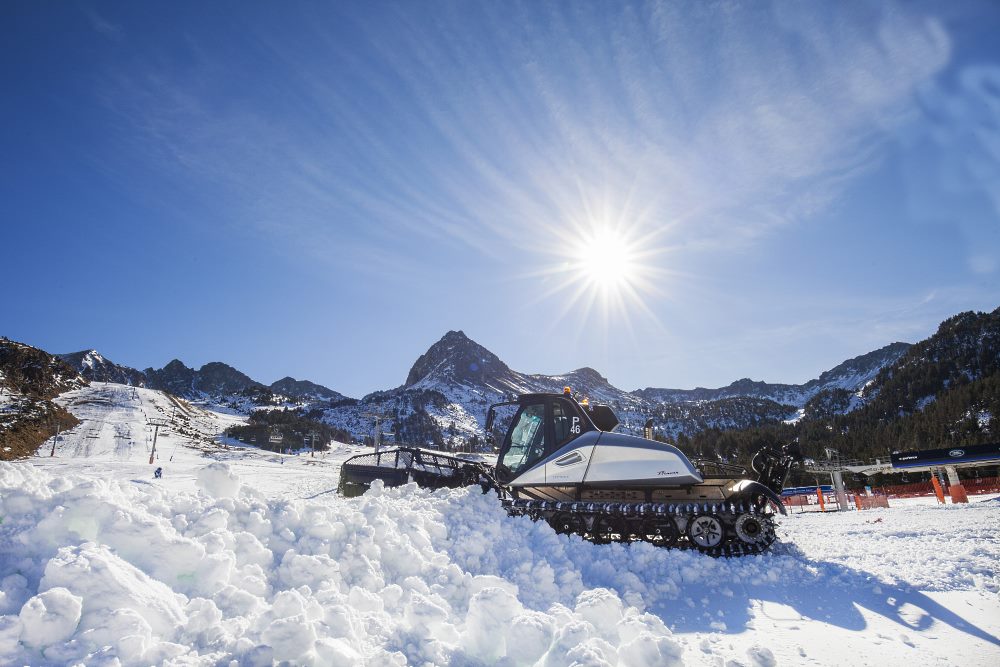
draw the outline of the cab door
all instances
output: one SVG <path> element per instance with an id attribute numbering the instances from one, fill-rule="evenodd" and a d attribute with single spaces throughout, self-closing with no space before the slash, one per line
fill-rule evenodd
<path id="1" fill-rule="evenodd" d="M 547 425 L 547 407 L 544 399 L 521 406 L 513 418 L 502 448 L 498 456 L 497 470 L 499 482 L 507 483 L 519 478 L 529 471 L 543 459 L 551 441 L 550 429 Z M 538 472 L 542 479 L 535 479 L 539 474 L 530 475 L 532 483 L 544 483 L 544 465 Z"/>
<path id="2" fill-rule="evenodd" d="M 562 398 L 553 398 L 550 402 L 553 446 L 550 455 L 546 457 L 545 480 L 548 485 L 574 484 L 582 482 L 600 432 L 594 429 L 587 418 L 582 414 L 576 404 Z"/>

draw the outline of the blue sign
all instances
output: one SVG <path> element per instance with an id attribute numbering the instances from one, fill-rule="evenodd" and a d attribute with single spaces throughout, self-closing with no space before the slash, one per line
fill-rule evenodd
<path id="1" fill-rule="evenodd" d="M 822 485 L 818 486 L 796 487 L 784 488 L 781 493 L 782 497 L 787 497 L 799 495 L 815 495 L 818 488 L 825 494 L 834 492 L 832 485 Z"/>

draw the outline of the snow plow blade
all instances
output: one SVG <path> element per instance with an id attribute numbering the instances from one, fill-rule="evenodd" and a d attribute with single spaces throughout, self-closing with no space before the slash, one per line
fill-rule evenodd
<path id="1" fill-rule="evenodd" d="M 433 488 L 455 488 L 478 484 L 486 488 L 495 488 L 490 468 L 482 464 L 452 456 L 411 447 L 399 447 L 382 451 L 357 455 L 345 461 L 341 467 L 338 489 L 341 495 L 351 497 L 363 494 L 375 480 L 380 480 L 387 486 L 399 486 L 412 481 L 422 487 Z"/>

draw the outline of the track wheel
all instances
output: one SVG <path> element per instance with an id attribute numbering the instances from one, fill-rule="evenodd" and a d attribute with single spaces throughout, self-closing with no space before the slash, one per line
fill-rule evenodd
<path id="1" fill-rule="evenodd" d="M 769 521 L 764 517 L 758 515 L 748 514 L 740 514 L 735 523 L 735 531 L 739 539 L 744 543 L 751 546 L 764 547 L 768 546 L 775 538 L 774 530 Z"/>
<path id="2" fill-rule="evenodd" d="M 594 520 L 592 529 L 590 532 L 592 541 L 596 543 L 604 544 L 616 541 L 628 542 L 629 531 L 624 520 L 620 518 L 601 515 L 597 515 Z"/>
<path id="3" fill-rule="evenodd" d="M 689 539 L 698 547 L 705 550 L 710 550 L 716 548 L 722 543 L 724 536 L 723 526 L 719 518 L 711 514 L 695 516 L 689 523 L 687 531 Z"/>
<path id="4" fill-rule="evenodd" d="M 674 544 L 679 536 L 679 532 L 673 519 L 668 516 L 661 516 L 654 519 L 650 519 L 643 524 L 643 531 L 646 537 L 646 540 L 658 546 L 663 546 L 668 547 Z"/>
<path id="5" fill-rule="evenodd" d="M 561 512 L 552 516 L 548 521 L 557 534 L 577 534 L 582 535 L 586 529 L 584 518 L 580 515 L 569 512 Z"/>

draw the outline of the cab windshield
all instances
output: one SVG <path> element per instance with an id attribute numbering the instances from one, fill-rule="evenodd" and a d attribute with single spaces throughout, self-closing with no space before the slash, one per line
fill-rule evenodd
<path id="1" fill-rule="evenodd" d="M 518 475 L 539 460 L 544 453 L 544 428 L 545 406 L 543 402 L 538 404 L 525 406 L 518 415 L 511 430 L 510 445 L 500 461 L 501 465 L 508 470 L 512 477 Z"/>

